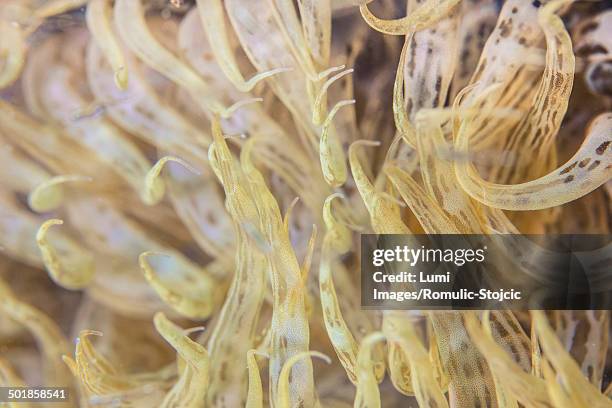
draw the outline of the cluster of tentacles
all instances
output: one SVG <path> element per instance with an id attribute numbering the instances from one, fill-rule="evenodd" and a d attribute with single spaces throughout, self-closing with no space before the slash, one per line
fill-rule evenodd
<path id="1" fill-rule="evenodd" d="M 608 2 L 455 0 L 209 0 L 183 1 L 99 0 L 2 0 L 0 8 L 0 386 L 36 385 L 69 387 L 74 398 L 63 406 L 98 407 L 402 407 L 610 407 L 609 311 L 541 312 L 366 311 L 359 304 L 359 234 L 409 234 L 610 233 L 612 226 L 612 11 Z"/>

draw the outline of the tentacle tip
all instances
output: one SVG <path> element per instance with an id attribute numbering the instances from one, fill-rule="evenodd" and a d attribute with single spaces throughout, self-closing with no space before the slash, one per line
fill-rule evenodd
<path id="1" fill-rule="evenodd" d="M 122 66 L 117 69 L 114 74 L 114 82 L 116 86 L 119 90 L 124 91 L 128 89 L 128 75 L 126 67 Z"/>
<path id="2" fill-rule="evenodd" d="M 46 221 L 39 227 L 39 228 L 36 235 L 36 239 L 39 244 L 44 243 L 48 229 L 55 225 L 63 225 L 64 221 L 60 219 L 50 219 Z"/>

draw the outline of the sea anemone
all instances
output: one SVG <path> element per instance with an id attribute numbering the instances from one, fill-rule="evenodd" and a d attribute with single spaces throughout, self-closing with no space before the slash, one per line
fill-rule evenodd
<path id="1" fill-rule="evenodd" d="M 612 12 L 609 1 L 528 0 L 297 0 L 1 0 L 0 19 L 0 385 L 68 387 L 71 401 L 48 406 L 163 407 L 400 407 L 612 407 L 608 359 L 609 311 L 377 311 L 360 307 L 360 234 L 487 234 L 610 233 L 612 226 Z"/>

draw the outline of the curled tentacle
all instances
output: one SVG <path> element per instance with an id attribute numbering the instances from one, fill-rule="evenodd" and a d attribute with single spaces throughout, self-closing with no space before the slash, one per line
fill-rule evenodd
<path id="1" fill-rule="evenodd" d="M 316 357 L 321 359 L 330 365 L 331 361 L 325 354 L 315 351 L 308 351 L 306 352 L 298 353 L 286 360 L 279 375 L 277 399 L 276 406 L 280 408 L 291 408 L 290 399 L 290 392 L 289 385 L 291 381 L 290 378 L 291 369 L 298 361 L 305 358 Z"/>
<path id="2" fill-rule="evenodd" d="M 65 183 L 78 182 L 90 182 L 94 180 L 90 177 L 75 175 L 60 175 L 52 178 L 40 184 L 28 194 L 28 206 L 34 211 L 42 213 L 54 210 L 62 204 L 64 199 L 64 193 L 61 185 Z"/>
<path id="3" fill-rule="evenodd" d="M 360 12 L 366 23 L 376 30 L 385 34 L 398 35 L 406 35 L 410 33 L 422 30 L 433 25 L 441 19 L 447 16 L 452 9 L 461 1 L 459 0 L 427 0 L 409 15 L 402 18 L 391 20 L 384 20 L 373 15 L 366 4 L 360 5 Z"/>
<path id="4" fill-rule="evenodd" d="M 163 408 L 176 408 L 180 407 L 189 408 L 195 408 L 201 406 L 208 389 L 209 376 L 208 372 L 209 368 L 209 357 L 205 348 L 201 345 L 190 339 L 181 328 L 170 321 L 166 317 L 163 313 L 159 312 L 154 317 L 154 321 L 155 327 L 160 334 L 175 350 L 185 364 L 179 378 L 173 387 L 166 395 L 160 405 Z"/>
<path id="5" fill-rule="evenodd" d="M 86 12 L 86 19 L 88 28 L 94 40 L 110 65 L 114 73 L 114 82 L 118 89 L 122 90 L 126 90 L 128 85 L 128 70 L 125 58 L 112 28 L 112 23 L 110 19 L 112 12 L 111 4 L 109 0 L 89 0 Z"/>
<path id="6" fill-rule="evenodd" d="M 94 276 L 95 267 L 93 257 L 87 250 L 80 248 L 74 242 L 67 240 L 58 240 L 52 245 L 49 241 L 47 235 L 49 229 L 55 225 L 62 225 L 64 221 L 57 219 L 50 219 L 43 223 L 40 227 L 36 235 L 36 241 L 42 255 L 43 261 L 51 277 L 55 282 L 64 287 L 70 289 L 82 289 L 90 284 Z"/>
<path id="7" fill-rule="evenodd" d="M 345 183 L 347 176 L 347 170 L 345 157 L 341 142 L 338 137 L 333 128 L 331 128 L 333 118 L 341 107 L 354 104 L 356 100 L 340 101 L 334 106 L 323 123 L 319 147 L 319 155 L 324 177 L 327 183 L 332 187 L 338 187 Z"/>
<path id="8" fill-rule="evenodd" d="M 201 173 L 187 162 L 179 158 L 171 156 L 165 156 L 158 160 L 156 163 L 147 174 L 145 178 L 145 193 L 144 195 L 145 203 L 149 205 L 153 205 L 159 202 L 163 198 L 165 191 L 165 182 L 160 178 L 161 172 L 165 164 L 169 162 L 174 162 L 178 163 L 196 175 L 200 175 Z"/>
<path id="9" fill-rule="evenodd" d="M 146 279 L 160 297 L 163 300 L 176 311 L 188 317 L 195 319 L 201 319 L 205 318 L 211 314 L 219 299 L 218 289 L 211 278 L 197 273 L 188 269 L 180 268 L 180 264 L 174 265 L 172 259 L 169 255 L 159 254 L 152 252 L 144 252 L 139 257 L 139 264 L 143 272 Z M 148 258 L 153 255 L 163 255 L 158 258 L 162 266 L 169 266 L 177 269 L 180 273 L 173 276 L 168 274 L 168 270 L 157 272 L 151 267 Z M 167 258 L 170 262 L 164 262 Z"/>

